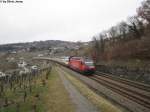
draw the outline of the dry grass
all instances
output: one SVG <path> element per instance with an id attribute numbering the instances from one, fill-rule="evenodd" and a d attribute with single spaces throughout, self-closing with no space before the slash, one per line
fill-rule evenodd
<path id="1" fill-rule="evenodd" d="M 49 110 L 46 112 L 74 112 L 74 107 L 70 99 L 68 94 L 63 85 L 60 78 L 59 77 L 56 71 L 53 69 L 49 80 L 47 84 L 48 84 L 48 91 L 44 98 L 45 100 L 45 102 L 47 106 L 47 110 Z"/>

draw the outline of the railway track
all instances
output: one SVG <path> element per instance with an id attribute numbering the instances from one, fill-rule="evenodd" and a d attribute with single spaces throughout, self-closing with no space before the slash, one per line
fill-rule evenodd
<path id="1" fill-rule="evenodd" d="M 145 91 L 150 92 L 150 85 L 145 84 L 133 81 L 127 79 L 114 76 L 107 73 L 97 71 L 96 74 L 96 75 L 100 75 L 107 78 L 117 81 L 122 83 L 127 84 L 136 88 L 138 88 Z"/>
<path id="2" fill-rule="evenodd" d="M 136 103 L 137 107 L 136 108 L 141 108 L 138 111 L 139 112 L 141 112 L 141 110 L 145 112 L 149 112 L 150 108 L 150 86 L 145 84 L 140 83 L 133 81 L 122 78 L 117 77 L 110 74 L 105 73 L 101 72 L 95 72 L 97 73 L 92 76 L 88 76 L 87 78 L 89 78 L 103 86 L 118 94 L 126 99 L 127 99 L 131 101 Z M 130 104 L 123 104 L 118 100 L 122 100 L 117 98 L 118 99 L 114 101 L 116 101 L 130 110 L 134 112 L 137 112 L 137 109 L 136 110 L 134 105 L 134 107 L 130 106 L 129 107 Z M 63 66 L 71 70 L 73 69 L 68 68 L 68 66 L 60 62 L 54 60 L 50 60 L 53 62 Z M 125 100 L 125 102 L 129 102 L 126 100 Z M 96 87 L 91 87 L 93 88 L 95 88 Z M 90 84 L 88 84 L 90 86 L 91 88 Z M 112 99 L 114 99 L 113 97 Z"/>
<path id="3" fill-rule="evenodd" d="M 95 74 L 95 75 L 89 77 L 92 79 L 108 88 L 117 93 L 137 103 L 149 109 L 150 109 L 150 94 L 148 86 L 147 85 L 145 89 L 145 85 L 141 84 L 137 84 L 135 87 L 134 83 L 135 85 L 134 81 L 132 84 L 132 81 L 128 81 L 127 79 L 127 81 L 119 78 L 118 79 L 108 75 L 108 76 L 103 75 L 99 75 Z"/>
<path id="4" fill-rule="evenodd" d="M 122 96 L 126 97 L 126 98 L 131 100 L 149 109 L 150 109 L 150 86 L 145 84 L 140 83 L 133 81 L 132 81 L 122 78 L 117 77 L 110 75 L 107 74 L 102 72 L 97 72 L 97 73 L 90 77 L 92 79 L 108 88 L 117 93 L 121 95 Z M 57 63 L 60 64 L 65 67 L 67 68 L 69 67 L 61 63 Z"/>

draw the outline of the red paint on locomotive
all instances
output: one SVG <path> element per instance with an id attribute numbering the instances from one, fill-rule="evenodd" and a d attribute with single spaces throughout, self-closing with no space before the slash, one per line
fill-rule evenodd
<path id="1" fill-rule="evenodd" d="M 92 61 L 86 61 L 81 57 L 70 57 L 69 60 L 69 67 L 79 72 L 81 72 L 87 74 L 91 74 L 95 72 L 95 68 Z"/>

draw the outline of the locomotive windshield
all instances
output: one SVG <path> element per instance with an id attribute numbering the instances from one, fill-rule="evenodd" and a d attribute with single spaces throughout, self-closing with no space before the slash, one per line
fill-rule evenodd
<path id="1" fill-rule="evenodd" d="M 86 65 L 90 66 L 94 66 L 94 63 L 92 62 L 85 62 Z"/>

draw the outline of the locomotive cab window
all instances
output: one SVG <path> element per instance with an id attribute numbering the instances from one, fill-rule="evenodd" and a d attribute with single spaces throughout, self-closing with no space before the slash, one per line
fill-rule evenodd
<path id="1" fill-rule="evenodd" d="M 90 66 L 94 66 L 94 63 L 92 62 L 85 62 L 86 65 Z"/>

